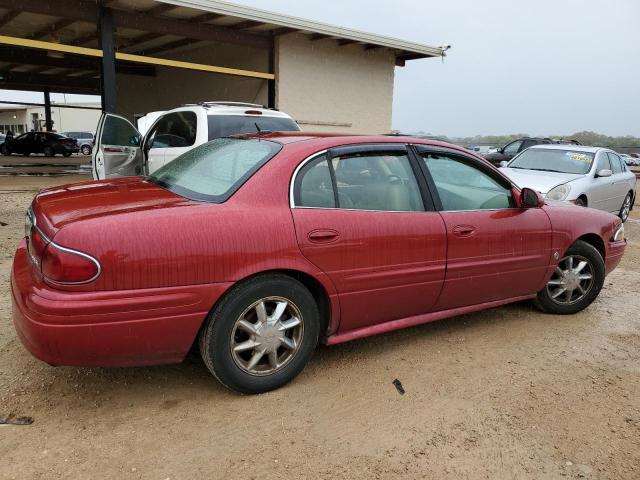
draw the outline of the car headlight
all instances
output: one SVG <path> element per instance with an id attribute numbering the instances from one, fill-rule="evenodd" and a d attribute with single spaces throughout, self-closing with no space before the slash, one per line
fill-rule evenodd
<path id="1" fill-rule="evenodd" d="M 611 238 L 612 241 L 621 241 L 625 239 L 625 236 L 624 223 L 620 223 L 614 230 L 614 231 Z"/>
<path id="2" fill-rule="evenodd" d="M 557 186 L 553 188 L 547 193 L 546 198 L 552 200 L 562 201 L 566 199 L 570 192 L 570 188 L 568 184 L 563 184 Z"/>

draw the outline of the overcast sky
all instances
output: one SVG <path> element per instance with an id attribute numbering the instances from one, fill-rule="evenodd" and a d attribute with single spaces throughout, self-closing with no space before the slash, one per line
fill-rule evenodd
<path id="1" fill-rule="evenodd" d="M 316 0 L 234 0 L 245 5 L 436 46 L 452 44 L 444 63 L 439 59 L 410 60 L 405 68 L 397 68 L 394 96 L 393 128 L 410 132 L 422 131 L 453 136 L 484 134 L 528 133 L 534 135 L 568 134 L 583 130 L 592 130 L 611 135 L 640 135 L 640 0 L 443 0 L 439 2 L 420 0 L 348 0 L 338 1 Z M 10 99 L 6 91 L 0 91 L 0 99 Z"/>

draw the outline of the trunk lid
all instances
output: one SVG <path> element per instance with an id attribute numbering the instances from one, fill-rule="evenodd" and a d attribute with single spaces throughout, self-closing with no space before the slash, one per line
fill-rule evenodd
<path id="1" fill-rule="evenodd" d="M 161 188 L 147 181 L 142 177 L 128 177 L 122 178 L 72 184 L 46 189 L 38 193 L 34 199 L 32 206 L 39 228 L 51 239 L 57 231 L 67 224 L 87 219 L 104 218 L 129 212 L 193 204 L 193 202 Z"/>

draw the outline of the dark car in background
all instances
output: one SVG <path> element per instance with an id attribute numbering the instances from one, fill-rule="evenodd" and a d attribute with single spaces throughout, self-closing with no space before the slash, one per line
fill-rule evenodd
<path id="1" fill-rule="evenodd" d="M 532 146 L 543 144 L 552 144 L 556 142 L 548 138 L 526 137 L 524 138 L 517 139 L 500 148 L 497 152 L 486 154 L 484 158 L 496 166 L 499 166 L 502 161 L 509 161 L 519 153 Z"/>
<path id="2" fill-rule="evenodd" d="M 84 155 L 91 155 L 94 143 L 94 135 L 92 132 L 84 131 L 70 131 L 68 132 L 62 132 L 61 135 L 74 139 L 77 143 L 79 148 L 80 153 Z"/>
<path id="3" fill-rule="evenodd" d="M 76 140 L 56 133 L 48 132 L 28 132 L 8 141 L 6 141 L 0 145 L 0 150 L 3 155 L 20 154 L 27 156 L 33 153 L 40 153 L 48 157 L 54 157 L 57 153 L 67 157 L 74 153 L 78 153 L 79 147 Z"/>

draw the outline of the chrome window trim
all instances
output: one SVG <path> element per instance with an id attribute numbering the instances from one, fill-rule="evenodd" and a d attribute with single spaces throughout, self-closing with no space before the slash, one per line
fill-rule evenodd
<path id="1" fill-rule="evenodd" d="M 318 157 L 327 153 L 329 149 L 324 149 L 305 158 L 296 168 L 293 173 L 290 181 L 289 194 L 289 207 L 292 209 L 307 209 L 330 210 L 358 211 L 367 212 L 405 213 L 443 213 L 466 212 L 487 212 L 496 211 L 517 210 L 519 211 L 523 209 L 519 207 L 511 207 L 499 209 L 452 210 L 421 210 L 417 211 L 413 210 L 409 211 L 379 210 L 352 209 L 333 207 L 316 207 L 296 206 L 294 199 L 294 189 L 296 178 L 300 171 L 305 165 Z M 456 153 L 464 155 L 464 152 L 460 152 L 446 147 L 433 146 L 434 150 L 439 150 L 446 153 Z M 507 176 L 501 175 L 514 189 L 521 190 L 517 185 L 515 185 Z M 418 143 L 404 143 L 400 145 L 432 147 L 430 145 Z M 478 161 L 475 157 L 470 157 Z"/>
<path id="2" fill-rule="evenodd" d="M 66 286 L 77 285 L 82 285 L 90 283 L 96 280 L 100 276 L 102 269 L 100 264 L 97 259 L 88 254 L 62 246 L 56 243 L 43 233 L 41 229 L 36 225 L 35 216 L 30 208 L 27 214 L 28 216 L 31 211 L 32 229 L 36 230 L 39 235 L 46 241 L 46 247 L 51 246 L 59 250 L 86 258 L 87 259 L 94 263 L 97 268 L 97 273 L 91 278 L 85 281 L 77 282 L 61 282 L 53 280 L 43 275 L 47 282 L 56 285 Z M 27 251 L 32 262 L 36 265 L 42 268 L 41 264 L 35 260 L 28 249 Z"/>

